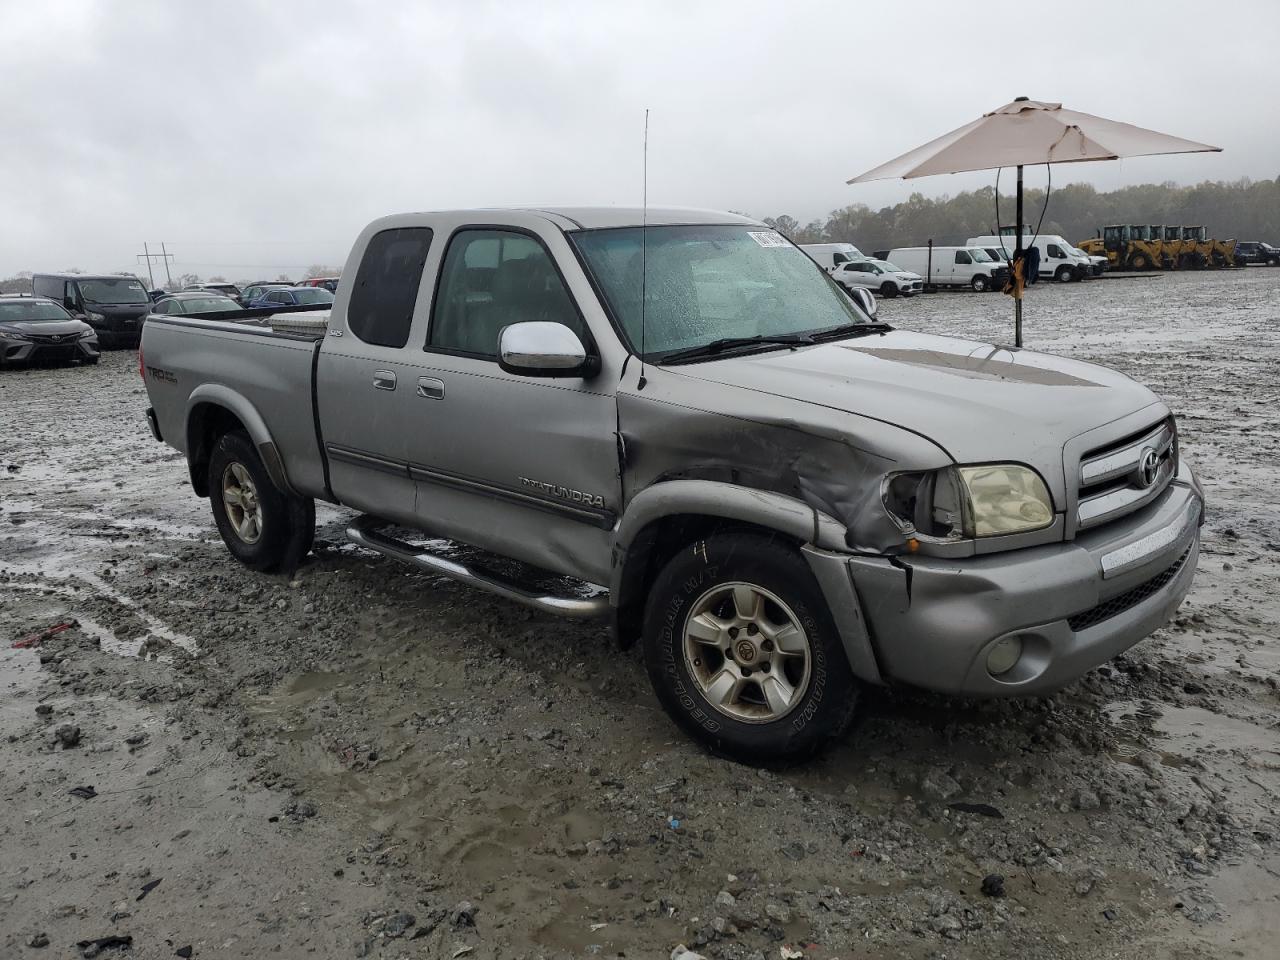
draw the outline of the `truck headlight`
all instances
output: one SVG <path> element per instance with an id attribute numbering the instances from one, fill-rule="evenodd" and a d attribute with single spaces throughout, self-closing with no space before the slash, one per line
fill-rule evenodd
<path id="1" fill-rule="evenodd" d="M 1029 532 L 1052 525 L 1054 513 L 1052 501 L 1044 481 L 1033 469 L 1017 464 L 991 464 L 978 466 L 960 466 L 925 472 L 890 474 L 883 485 L 882 498 L 886 508 L 908 534 L 915 536 L 947 541 Z"/>
<path id="2" fill-rule="evenodd" d="M 88 312 L 87 317 L 88 321 L 94 323 L 103 323 L 107 320 L 104 314 L 93 312 Z"/>

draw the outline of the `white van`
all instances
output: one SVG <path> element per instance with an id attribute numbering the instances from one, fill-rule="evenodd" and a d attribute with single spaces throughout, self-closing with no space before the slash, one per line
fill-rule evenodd
<path id="1" fill-rule="evenodd" d="M 800 249 L 804 251 L 820 265 L 830 273 L 840 264 L 851 261 L 866 259 L 859 249 L 851 243 L 842 242 L 834 243 L 800 244 Z"/>
<path id="2" fill-rule="evenodd" d="M 1008 269 L 1005 264 L 997 262 L 979 247 L 963 246 L 922 246 L 891 249 L 884 258 L 905 270 L 924 276 L 925 290 L 931 287 L 969 287 L 975 291 L 1000 290 L 1008 279 Z"/>
<path id="3" fill-rule="evenodd" d="M 1023 240 L 1024 249 L 1035 245 L 1040 254 L 1038 273 L 1039 279 L 1066 282 L 1082 280 L 1093 273 L 1092 261 L 1059 235 L 1034 235 L 1028 231 L 1024 231 Z M 1001 244 L 1010 258 L 1015 250 L 1015 236 L 1012 232 L 1003 236 L 988 235 L 970 238 L 968 243 L 977 247 L 1001 249 Z"/>

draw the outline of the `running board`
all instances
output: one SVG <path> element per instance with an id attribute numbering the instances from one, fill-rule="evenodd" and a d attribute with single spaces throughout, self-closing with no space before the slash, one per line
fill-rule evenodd
<path id="1" fill-rule="evenodd" d="M 546 613 L 577 619 L 586 619 L 605 616 L 610 612 L 609 597 L 604 593 L 587 598 L 554 596 L 530 590 L 516 583 L 500 579 L 493 574 L 476 570 L 385 534 L 379 529 L 388 523 L 373 516 L 360 516 L 346 530 L 349 539 L 359 545 L 428 572 L 446 577 Z"/>

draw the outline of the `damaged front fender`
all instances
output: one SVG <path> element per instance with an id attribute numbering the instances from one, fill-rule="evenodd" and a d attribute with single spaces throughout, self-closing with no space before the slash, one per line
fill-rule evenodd
<path id="1" fill-rule="evenodd" d="M 648 368 L 644 390 L 622 386 L 618 395 L 619 422 L 627 453 L 622 466 L 625 512 L 629 514 L 633 501 L 643 507 L 647 491 L 678 481 L 707 481 L 728 488 L 777 494 L 811 508 L 813 515 L 830 519 L 823 544 L 813 538 L 824 530 L 815 529 L 800 539 L 831 550 L 836 528 L 845 528 L 838 549 L 859 553 L 894 554 L 904 550 L 905 534 L 881 503 L 881 484 L 885 475 L 893 471 L 938 469 L 954 462 L 935 442 L 901 427 L 810 402 L 791 401 L 751 389 L 701 380 L 672 368 Z M 752 503 L 737 496 L 732 500 L 748 513 Z"/>

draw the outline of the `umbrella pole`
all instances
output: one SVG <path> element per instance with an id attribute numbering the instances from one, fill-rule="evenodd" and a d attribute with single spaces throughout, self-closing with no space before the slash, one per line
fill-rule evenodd
<path id="1" fill-rule="evenodd" d="M 1016 231 L 1014 265 L 1016 271 L 1020 264 L 1025 276 L 1025 255 L 1022 244 L 1023 226 L 1023 165 L 1017 165 L 1016 199 Z M 1023 347 L 1023 305 L 1022 300 L 1023 284 L 1018 282 L 1015 276 L 1014 282 L 1015 322 L 1015 346 L 1019 348 Z"/>

